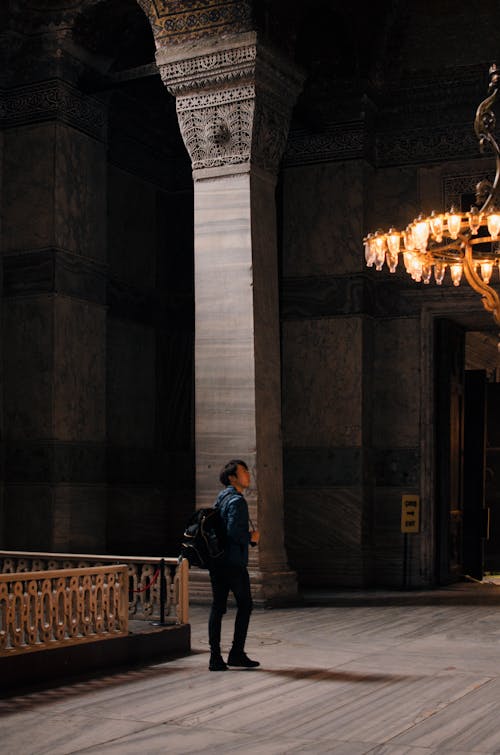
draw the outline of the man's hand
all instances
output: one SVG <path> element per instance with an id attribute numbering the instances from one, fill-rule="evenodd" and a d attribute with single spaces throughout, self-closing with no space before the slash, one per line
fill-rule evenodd
<path id="1" fill-rule="evenodd" d="M 259 543 L 260 539 L 260 534 L 258 530 L 252 530 L 250 533 L 250 542 L 251 546 L 255 546 Z"/>

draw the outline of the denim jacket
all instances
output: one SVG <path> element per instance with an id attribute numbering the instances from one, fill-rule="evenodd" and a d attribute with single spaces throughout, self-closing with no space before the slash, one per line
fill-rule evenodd
<path id="1" fill-rule="evenodd" d="M 248 554 L 250 538 L 249 527 L 249 515 L 247 503 L 243 495 L 230 485 L 225 488 L 219 493 L 215 502 L 214 507 L 219 509 L 227 529 L 227 549 L 225 562 L 241 566 L 247 566 L 248 562 Z"/>

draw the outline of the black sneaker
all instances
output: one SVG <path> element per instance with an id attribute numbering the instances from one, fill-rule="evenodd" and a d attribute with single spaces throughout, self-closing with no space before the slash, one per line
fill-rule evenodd
<path id="1" fill-rule="evenodd" d="M 259 662 L 251 659 L 244 653 L 236 653 L 230 652 L 228 657 L 227 664 L 234 667 L 253 668 L 260 666 Z"/>
<path id="2" fill-rule="evenodd" d="M 221 655 L 210 656 L 209 667 L 209 671 L 224 671 L 228 669 L 227 665 L 224 661 Z"/>

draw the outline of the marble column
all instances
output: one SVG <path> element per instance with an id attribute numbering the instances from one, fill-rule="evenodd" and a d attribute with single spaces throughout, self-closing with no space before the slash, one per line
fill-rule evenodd
<path id="1" fill-rule="evenodd" d="M 230 458 L 244 458 L 252 470 L 253 485 L 248 494 L 251 517 L 261 532 L 261 545 L 252 552 L 250 567 L 255 598 L 269 604 L 292 599 L 297 589 L 295 574 L 289 568 L 284 545 L 278 278 L 275 191 L 277 171 L 286 141 L 292 107 L 301 86 L 300 76 L 280 55 L 262 46 L 253 31 L 184 46 L 157 48 L 157 61 L 164 83 L 175 96 L 181 132 L 192 161 L 195 195 L 195 306 L 196 316 L 195 363 L 197 507 L 211 505 L 220 486 L 218 476 L 221 465 Z"/>

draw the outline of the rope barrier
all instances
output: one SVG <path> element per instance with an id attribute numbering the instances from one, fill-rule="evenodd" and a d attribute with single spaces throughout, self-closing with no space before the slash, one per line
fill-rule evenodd
<path id="1" fill-rule="evenodd" d="M 162 567 L 158 567 L 158 568 L 155 572 L 149 583 L 143 587 L 136 590 L 132 590 L 133 593 L 141 593 L 146 591 L 152 587 L 159 575 Z"/>

